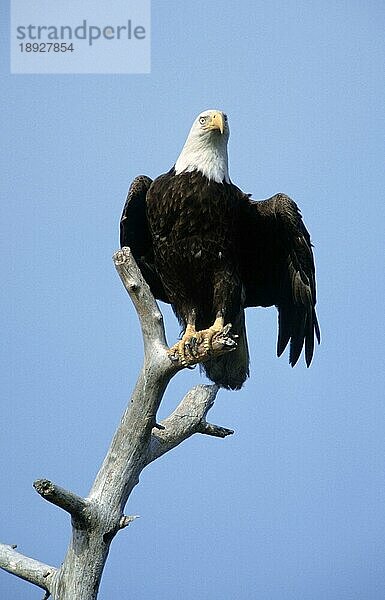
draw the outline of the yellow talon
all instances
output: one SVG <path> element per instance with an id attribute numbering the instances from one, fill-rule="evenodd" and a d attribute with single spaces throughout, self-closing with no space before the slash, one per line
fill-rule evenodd
<path id="1" fill-rule="evenodd" d="M 182 366 L 187 367 L 197 363 L 197 361 L 192 349 L 197 341 L 198 333 L 196 330 L 194 324 L 188 323 L 185 331 L 180 341 L 175 344 L 169 349 L 168 354 L 175 360 L 177 356 L 179 361 Z"/>
<path id="2" fill-rule="evenodd" d="M 224 321 L 223 317 L 217 317 L 214 322 L 212 326 L 205 330 L 199 332 L 200 336 L 202 336 L 204 340 L 203 342 L 206 352 L 210 352 L 212 348 L 212 339 L 217 333 L 221 332 L 224 326 Z"/>
<path id="3" fill-rule="evenodd" d="M 224 317 L 217 317 L 212 326 L 205 330 L 197 331 L 194 324 L 188 323 L 185 331 L 180 341 L 175 344 L 169 349 L 168 353 L 173 361 L 178 361 L 184 367 L 189 367 L 200 362 L 212 352 L 212 341 L 215 335 L 221 333 L 226 335 L 231 328 L 231 324 L 224 326 Z M 201 351 L 198 350 L 200 345 L 202 345 Z"/>

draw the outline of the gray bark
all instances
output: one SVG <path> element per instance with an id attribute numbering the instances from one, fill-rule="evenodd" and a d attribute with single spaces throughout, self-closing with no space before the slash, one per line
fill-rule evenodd
<path id="1" fill-rule="evenodd" d="M 170 360 L 161 313 L 128 248 L 124 248 L 114 255 L 115 266 L 138 314 L 144 343 L 144 363 L 133 393 L 88 496 L 84 499 L 47 480 L 39 480 L 34 483 L 35 489 L 42 497 L 70 514 L 72 525 L 72 534 L 67 553 L 61 566 L 57 569 L 17 553 L 13 547 L 0 544 L 0 567 L 42 588 L 56 600 L 93 600 L 97 598 L 100 581 L 111 543 L 117 532 L 127 526 L 135 517 L 124 515 L 124 508 L 131 492 L 138 482 L 141 471 L 150 463 L 175 447 L 193 434 L 198 433 L 221 437 L 233 434 L 232 430 L 207 423 L 206 415 L 213 405 L 218 389 L 215 385 L 199 385 L 188 392 L 171 415 L 158 424 L 155 417 L 169 381 L 182 367 L 176 360 Z M 226 331 L 217 347 L 218 355 L 231 350 L 233 345 Z"/>

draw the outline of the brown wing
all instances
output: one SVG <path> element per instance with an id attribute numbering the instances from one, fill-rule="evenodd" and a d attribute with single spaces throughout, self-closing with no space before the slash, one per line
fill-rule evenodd
<path id="1" fill-rule="evenodd" d="M 141 175 L 134 179 L 129 189 L 120 222 L 120 247 L 129 246 L 138 265 L 154 296 L 159 299 L 165 302 L 169 302 L 155 266 L 152 240 L 148 224 L 146 210 L 146 195 L 153 181 L 149 177 Z"/>
<path id="2" fill-rule="evenodd" d="M 310 365 L 314 349 L 314 332 L 320 342 L 320 332 L 315 309 L 316 297 L 315 267 L 311 245 L 310 236 L 303 222 L 298 207 L 290 198 L 283 194 L 278 194 L 267 200 L 261 201 L 248 200 L 242 220 L 241 259 L 241 273 L 246 295 L 245 306 L 267 306 L 276 305 L 278 312 L 278 332 L 277 353 L 279 357 L 290 341 L 290 350 L 289 361 L 292 366 L 296 364 L 304 345 L 306 365 Z"/>

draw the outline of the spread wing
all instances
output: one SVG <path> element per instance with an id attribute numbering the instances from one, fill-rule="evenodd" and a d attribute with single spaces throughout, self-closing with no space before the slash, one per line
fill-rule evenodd
<path id="1" fill-rule="evenodd" d="M 314 333 L 320 343 L 320 332 L 315 310 L 316 298 L 315 268 L 309 232 L 303 222 L 297 205 L 288 197 L 283 194 L 278 194 L 267 200 L 261 201 L 248 200 L 242 223 L 241 258 L 241 273 L 246 295 L 245 306 L 267 306 L 276 305 L 278 312 L 278 332 L 277 355 L 280 356 L 290 341 L 290 350 L 289 361 L 292 366 L 296 364 L 304 345 L 306 365 L 310 365 L 314 349 Z"/>
<path id="2" fill-rule="evenodd" d="M 129 189 L 120 222 L 120 247 L 129 246 L 140 269 L 154 296 L 159 299 L 165 302 L 169 302 L 155 266 L 154 255 L 151 236 L 148 224 L 146 210 L 146 198 L 147 192 L 153 182 L 149 177 L 141 175 L 134 179 Z"/>

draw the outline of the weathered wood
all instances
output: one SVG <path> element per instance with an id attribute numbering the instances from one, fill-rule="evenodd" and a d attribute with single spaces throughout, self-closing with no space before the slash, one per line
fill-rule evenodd
<path id="1" fill-rule="evenodd" d="M 0 544 L 0 564 L 1 568 L 16 576 L 37 586 L 49 593 L 52 579 L 56 572 L 56 568 L 52 567 L 34 559 L 28 557 L 20 553 L 15 550 L 16 546 Z"/>
<path id="2" fill-rule="evenodd" d="M 72 492 L 66 490 L 46 479 L 35 480 L 33 485 L 35 489 L 43 498 L 61 508 L 69 513 L 75 521 L 86 526 L 90 504 L 87 500 L 78 496 Z"/>
<path id="3" fill-rule="evenodd" d="M 188 392 L 177 407 L 170 416 L 160 422 L 161 430 L 153 430 L 151 440 L 148 457 L 148 462 L 152 461 L 174 448 L 186 439 L 196 433 L 203 433 L 218 437 L 224 437 L 233 434 L 233 430 L 221 427 L 207 423 L 206 418 L 207 413 L 213 405 L 218 389 L 217 385 L 198 385 Z"/>
<path id="4" fill-rule="evenodd" d="M 137 517 L 124 516 L 123 511 L 131 491 L 138 482 L 140 473 L 149 463 L 170 450 L 195 433 L 224 437 L 231 434 L 231 430 L 207 423 L 206 416 L 213 404 L 218 390 L 217 386 L 197 386 L 186 395 L 171 415 L 158 425 L 156 419 L 157 412 L 170 379 L 183 367 L 170 359 L 161 313 L 128 248 L 123 248 L 114 255 L 113 261 L 125 288 L 129 294 L 139 317 L 144 345 L 144 363 L 128 405 L 87 498 L 82 498 L 46 480 L 38 480 L 34 485 L 40 495 L 68 512 L 72 518 L 72 534 L 67 553 L 60 568 L 53 569 L 19 554 L 17 562 L 9 560 L 9 546 L 0 546 L 0 567 L 42 587 L 56 600 L 96 600 L 101 577 L 111 543 L 117 532 L 133 521 Z"/>

